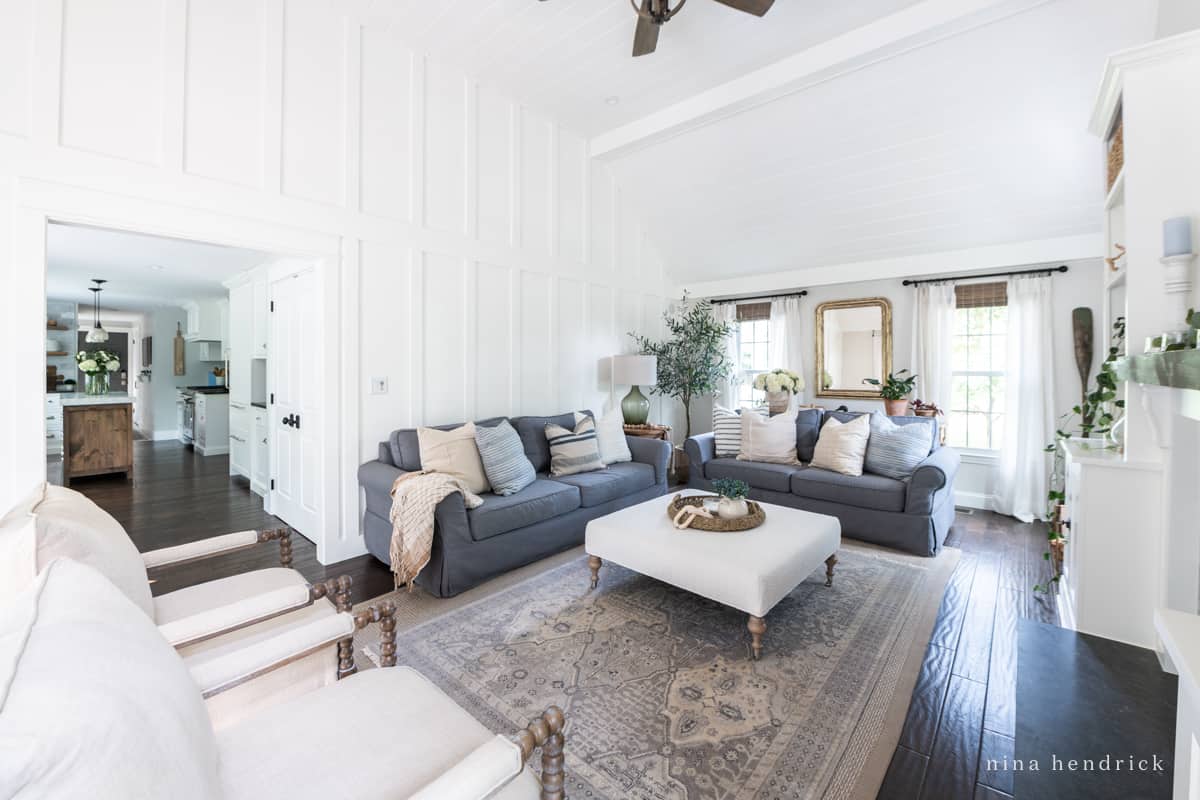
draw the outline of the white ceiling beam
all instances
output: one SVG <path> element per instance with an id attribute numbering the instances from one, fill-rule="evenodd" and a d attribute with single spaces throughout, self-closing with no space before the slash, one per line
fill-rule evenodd
<path id="1" fill-rule="evenodd" d="M 647 116 L 591 138 L 588 149 L 592 158 L 615 158 L 649 144 L 660 144 L 663 140 L 772 101 L 786 95 L 992 22 L 1029 10 L 1052 0 L 923 0 L 914 5 L 829 40 L 763 68 L 700 93 Z"/>
<path id="2" fill-rule="evenodd" d="M 851 263 L 816 266 L 709 281 L 673 281 L 694 297 L 717 297 L 758 294 L 787 289 L 809 288 L 817 286 L 871 280 L 926 277 L 984 270 L 994 270 L 1103 257 L 1104 253 L 1103 235 L 1097 233 L 989 246 L 960 250 Z"/>

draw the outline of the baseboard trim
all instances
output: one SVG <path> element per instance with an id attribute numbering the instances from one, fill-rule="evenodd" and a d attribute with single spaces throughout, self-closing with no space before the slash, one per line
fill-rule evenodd
<path id="1" fill-rule="evenodd" d="M 150 438 L 154 441 L 178 440 L 179 436 L 178 429 L 172 429 L 154 430 Z"/>
<path id="2" fill-rule="evenodd" d="M 956 490 L 954 496 L 955 505 L 974 509 L 991 511 L 995 511 L 995 496 L 978 492 L 969 492 Z"/>

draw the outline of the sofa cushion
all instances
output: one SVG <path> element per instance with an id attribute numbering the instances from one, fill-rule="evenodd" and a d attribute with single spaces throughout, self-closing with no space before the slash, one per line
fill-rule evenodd
<path id="1" fill-rule="evenodd" d="M 422 469 L 418 436 L 416 428 L 394 430 L 387 442 L 393 464 L 403 470 L 408 471 L 416 471 Z M 495 417 L 475 421 L 475 427 L 493 427 L 505 419 L 504 417 Z M 446 425 L 428 426 L 436 430 L 449 431 L 462 427 L 464 423 L 460 422 Z"/>
<path id="2" fill-rule="evenodd" d="M 550 463 L 550 451 L 545 432 L 545 425 L 554 424 L 567 429 L 574 429 L 576 416 L 573 412 L 551 416 L 525 416 L 512 418 L 510 422 L 519 434 L 526 454 L 538 473 L 548 471 Z M 581 412 L 591 417 L 591 412 L 586 410 Z"/>
<path id="3" fill-rule="evenodd" d="M 798 464 L 796 443 L 796 409 L 773 417 L 765 417 L 751 413 L 741 415 L 741 445 L 737 459 L 742 460 L 788 464 Z"/>
<path id="4" fill-rule="evenodd" d="M 511 495 L 531 484 L 536 478 L 535 470 L 525 453 L 519 436 L 508 421 L 504 421 L 492 428 L 476 426 L 475 433 L 476 442 L 486 475 L 494 493 L 498 495 Z"/>
<path id="5" fill-rule="evenodd" d="M 458 428 L 448 431 L 431 428 L 419 428 L 417 432 L 422 466 L 426 470 L 447 474 L 461 479 L 471 491 L 477 494 L 489 491 L 491 487 L 487 479 L 475 439 L 476 426 L 472 423 L 466 423 Z"/>
<path id="6" fill-rule="evenodd" d="M 637 462 L 611 464 L 607 469 L 572 475 L 555 477 L 553 481 L 578 487 L 582 506 L 586 508 L 596 506 L 631 494 L 654 485 L 656 477 L 653 465 Z"/>
<path id="7" fill-rule="evenodd" d="M 799 465 L 747 461 L 729 458 L 715 458 L 705 464 L 705 477 L 710 480 L 721 478 L 731 478 L 743 480 L 754 488 L 783 492 L 789 491 L 791 475 L 799 469 Z"/>
<path id="8" fill-rule="evenodd" d="M 629 462 L 633 459 L 624 430 L 624 420 L 620 411 L 611 411 L 595 421 L 596 437 L 601 460 L 606 465 L 622 462 Z M 576 424 L 580 421 L 584 414 L 576 412 Z"/>
<path id="9" fill-rule="evenodd" d="M 225 800 L 269 800 L 289 798 L 352 797 L 364 800 L 410 797 L 466 758 L 495 735 L 418 672 L 408 667 L 366 670 L 327 687 L 266 710 L 219 733 L 220 761 Z M 310 731 L 338 731 L 335 736 L 310 735 Z"/>
<path id="10" fill-rule="evenodd" d="M 936 451 L 940 447 L 938 420 L 933 417 L 903 416 L 888 416 L 889 420 L 898 425 L 928 425 L 932 427 L 930 452 Z M 827 411 L 823 412 L 822 424 L 829 418 L 837 419 L 842 422 L 846 422 L 867 412 L 856 412 Z"/>
<path id="11" fill-rule="evenodd" d="M 181 659 L 142 611 L 94 568 L 62 558 L 51 563 L 25 593 L 0 610 L 0 753 L 0 786 L 5 796 L 60 798 L 169 798 L 183 800 L 221 797 L 217 745 L 201 695 Z"/>
<path id="12" fill-rule="evenodd" d="M 78 492 L 64 487 L 48 485 L 38 491 L 45 493 L 30 506 L 36 518 L 37 538 L 37 565 L 40 570 L 56 558 L 69 558 L 94 568 L 121 590 L 153 620 L 154 610 L 146 568 L 141 555 L 120 523 L 90 499 Z"/>
<path id="13" fill-rule="evenodd" d="M 807 463 L 812 460 L 822 421 L 822 409 L 805 408 L 797 410 L 796 426 L 797 456 L 801 462 Z"/>
<path id="14" fill-rule="evenodd" d="M 568 513 L 580 507 L 581 501 L 579 488 L 543 478 L 539 479 L 515 494 L 503 496 L 488 493 L 480 496 L 484 502 L 479 507 L 466 511 L 472 537 L 476 542 Z"/>
<path id="15" fill-rule="evenodd" d="M 879 413 L 872 413 L 870 419 L 871 431 L 864 463 L 864 471 L 899 479 L 910 477 L 917 466 L 931 453 L 932 427 L 923 425 L 898 425 L 891 419 Z"/>
<path id="16" fill-rule="evenodd" d="M 864 415 L 844 423 L 834 418 L 825 419 L 810 465 L 856 477 L 862 474 L 865 455 L 870 434 L 869 418 Z"/>
<path id="17" fill-rule="evenodd" d="M 880 475 L 868 474 L 851 476 L 816 467 L 809 467 L 796 471 L 791 477 L 791 492 L 800 497 L 837 503 L 849 506 L 892 512 L 900 512 L 904 510 L 907 486 L 905 482 Z"/>
<path id="18" fill-rule="evenodd" d="M 553 424 L 546 424 L 545 433 L 551 452 L 550 473 L 552 478 L 604 469 L 604 464 L 600 456 L 594 421 L 591 417 L 582 417 L 574 426 L 573 430 Z"/>

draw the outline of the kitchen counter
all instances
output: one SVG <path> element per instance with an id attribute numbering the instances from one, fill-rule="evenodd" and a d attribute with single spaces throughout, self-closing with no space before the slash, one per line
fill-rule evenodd
<path id="1" fill-rule="evenodd" d="M 132 397 L 126 392 L 112 392 L 104 395 L 91 395 L 84 393 L 55 393 L 47 396 L 55 396 L 59 397 L 63 406 L 103 405 L 126 404 L 132 403 Z"/>

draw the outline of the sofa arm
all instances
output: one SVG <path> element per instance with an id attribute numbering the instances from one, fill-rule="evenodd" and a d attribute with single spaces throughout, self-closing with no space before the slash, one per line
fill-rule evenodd
<path id="1" fill-rule="evenodd" d="M 367 493 L 379 493 L 385 495 L 389 495 L 395 481 L 404 471 L 388 463 L 378 460 L 373 460 L 360 465 L 357 475 L 359 483 Z"/>
<path id="2" fill-rule="evenodd" d="M 665 486 L 668 478 L 667 472 L 671 451 L 670 442 L 659 439 L 626 435 L 626 439 L 632 456 L 633 461 L 652 465 L 655 471 L 656 483 Z"/>
<path id="3" fill-rule="evenodd" d="M 689 464 L 689 470 L 697 470 L 697 474 L 704 475 L 704 465 L 715 457 L 715 435 L 710 432 L 689 437 L 685 443 L 684 448 Z"/>
<path id="4" fill-rule="evenodd" d="M 932 514 L 936 504 L 936 498 L 948 491 L 952 493 L 954 480 L 961 461 L 958 451 L 950 447 L 940 447 L 927 457 L 915 470 L 909 481 L 905 505 L 905 513 L 925 515 Z"/>
<path id="5" fill-rule="evenodd" d="M 281 566 L 290 568 L 292 564 L 292 548 L 290 527 L 266 530 L 248 530 L 221 535 L 170 547 L 157 549 L 142 554 L 145 567 L 151 569 L 179 565 L 252 547 L 258 544 L 276 540 L 279 541 Z"/>

